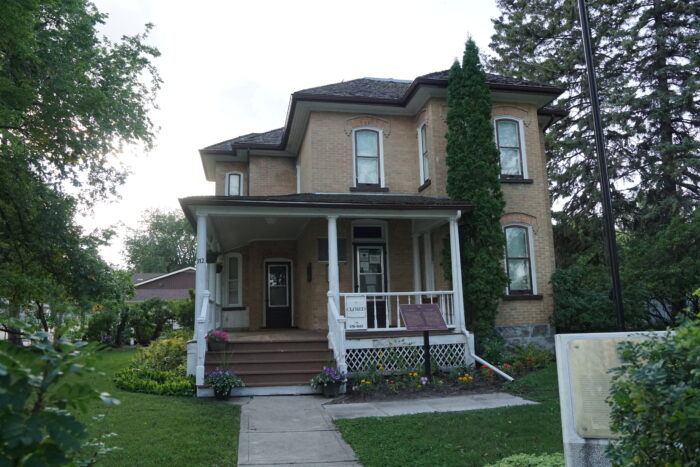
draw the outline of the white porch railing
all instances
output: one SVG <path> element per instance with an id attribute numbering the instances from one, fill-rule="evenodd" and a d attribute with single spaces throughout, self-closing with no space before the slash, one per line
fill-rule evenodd
<path id="1" fill-rule="evenodd" d="M 215 329 L 216 312 L 212 308 L 213 301 L 210 297 L 209 291 L 203 291 L 201 298 L 201 308 L 195 324 L 196 328 L 197 352 L 197 359 L 195 375 L 196 385 L 204 385 L 205 359 L 207 348 L 206 334 L 211 330 Z"/>
<path id="2" fill-rule="evenodd" d="M 333 351 L 336 363 L 341 373 L 346 373 L 347 369 L 346 360 L 345 325 L 346 318 L 341 316 L 337 308 L 334 294 L 328 292 L 328 337 L 329 345 Z"/>
<path id="3" fill-rule="evenodd" d="M 409 292 L 361 293 L 339 293 L 342 298 L 339 314 L 344 315 L 346 297 L 366 296 L 367 300 L 367 306 L 368 326 L 366 331 L 387 331 L 406 330 L 398 308 L 402 304 L 438 304 L 439 308 L 448 327 L 453 329 L 457 327 L 455 316 L 454 291 L 415 291 Z"/>

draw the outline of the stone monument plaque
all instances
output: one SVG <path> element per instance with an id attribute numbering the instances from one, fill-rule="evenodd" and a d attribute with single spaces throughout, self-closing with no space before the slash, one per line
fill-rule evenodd
<path id="1" fill-rule="evenodd" d="M 444 330 L 448 329 L 443 317 L 437 304 L 402 304 L 400 307 L 400 314 L 408 331 L 421 331 Z"/>
<path id="2" fill-rule="evenodd" d="M 576 432 L 583 438 L 610 438 L 614 436 L 610 429 L 610 406 L 605 402 L 610 393 L 611 375 L 608 371 L 621 364 L 617 351 L 618 343 L 625 341 L 638 341 L 646 338 L 610 338 L 593 340 L 587 339 L 579 339 L 569 342 L 568 347 L 569 365 L 571 376 L 571 386 L 575 425 Z"/>

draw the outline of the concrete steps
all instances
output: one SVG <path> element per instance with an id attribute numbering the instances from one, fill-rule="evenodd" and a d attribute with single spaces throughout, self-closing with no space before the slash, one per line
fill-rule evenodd
<path id="1" fill-rule="evenodd" d="M 285 386 L 308 385 L 310 379 L 324 367 L 333 363 L 332 353 L 328 348 L 327 339 L 319 337 L 287 338 L 275 340 L 247 341 L 228 342 L 225 351 L 207 352 L 205 364 L 205 372 L 209 372 L 218 367 L 232 370 L 243 380 L 247 387 Z"/>

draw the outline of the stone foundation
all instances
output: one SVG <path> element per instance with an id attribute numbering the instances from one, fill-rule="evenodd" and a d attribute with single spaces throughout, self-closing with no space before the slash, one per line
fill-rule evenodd
<path id="1" fill-rule="evenodd" d="M 526 346 L 530 344 L 545 350 L 554 351 L 554 329 L 550 324 L 538 323 L 534 324 L 530 324 L 510 326 L 497 326 L 496 329 L 502 336 L 505 340 L 508 348 L 518 345 Z"/>

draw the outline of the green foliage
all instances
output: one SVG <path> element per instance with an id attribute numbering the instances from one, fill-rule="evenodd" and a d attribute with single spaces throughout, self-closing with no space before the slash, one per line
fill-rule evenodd
<path id="1" fill-rule="evenodd" d="M 542 454 L 538 455 L 532 454 L 518 454 L 507 457 L 495 463 L 491 464 L 485 467 L 564 467 L 565 463 L 563 454 L 559 453 L 553 454 Z"/>
<path id="2" fill-rule="evenodd" d="M 447 165 L 448 169 L 447 192 L 451 199 L 469 201 L 479 208 L 466 215 L 460 237 L 461 245 L 463 284 L 466 317 L 470 329 L 475 332 L 477 345 L 493 334 L 498 304 L 506 284 L 506 277 L 502 265 L 504 242 L 500 221 L 505 204 L 500 185 L 500 167 L 499 154 L 493 139 L 490 92 L 474 41 L 469 39 L 466 44 L 462 64 L 455 62 L 450 70 L 448 84 L 447 145 Z"/>
<path id="3" fill-rule="evenodd" d="M 187 329 L 194 330 L 195 317 L 195 313 L 194 290 L 189 290 L 189 299 L 174 299 L 170 301 L 175 320 L 180 326 Z"/>
<path id="4" fill-rule="evenodd" d="M 140 348 L 131 360 L 128 367 L 117 371 L 114 378 L 115 384 L 121 389 L 133 392 L 139 392 L 163 395 L 191 396 L 195 393 L 194 378 L 185 374 L 187 351 L 186 346 L 189 338 L 175 333 L 167 338 L 161 338 L 152 342 L 148 347 Z"/>
<path id="5" fill-rule="evenodd" d="M 514 367 L 520 367 L 520 365 L 527 368 L 545 368 L 551 364 L 554 360 L 554 355 L 548 351 L 537 347 L 531 344 L 525 346 L 516 345 L 513 349 L 513 358 L 512 363 Z"/>
<path id="6" fill-rule="evenodd" d="M 99 302 L 109 289 L 110 267 L 98 256 L 98 247 L 110 239 L 110 231 L 86 233 L 73 222 L 76 211 L 112 194 L 125 177 L 125 170 L 111 159 L 123 143 L 144 143 L 148 148 L 154 139 L 153 125 L 147 115 L 161 81 L 151 63 L 159 51 L 144 44 L 145 35 L 126 37 L 115 43 L 99 38 L 98 31 L 105 18 L 88 0 L 45 1 L 30 0 L 26 1 L 9 0 L 0 3 L 0 264 L 0 297 L 9 300 L 8 317 L 17 317 L 20 309 L 27 310 L 29 305 L 51 303 L 51 310 L 83 310 L 85 303 Z M 37 305 L 34 311 L 44 328 L 61 328 L 62 315 L 45 316 L 45 309 Z"/>
<path id="7" fill-rule="evenodd" d="M 156 297 L 152 297 L 143 302 L 132 305 L 129 314 L 129 325 L 133 327 L 135 338 L 138 344 L 143 346 L 147 345 L 152 341 L 158 338 L 165 328 L 169 320 L 173 319 L 173 313 L 169 303 L 165 300 Z"/>
<path id="8" fill-rule="evenodd" d="M 243 381 L 236 375 L 232 371 L 219 368 L 216 369 L 205 375 L 205 383 L 211 385 L 216 396 L 228 396 L 232 388 L 244 387 Z"/>
<path id="9" fill-rule="evenodd" d="M 120 403 L 105 393 L 100 393 L 80 377 L 94 370 L 91 357 L 95 347 L 84 342 L 72 343 L 61 338 L 53 344 L 46 333 L 30 335 L 31 348 L 25 349 L 16 346 L 8 341 L 0 341 L 0 418 L 2 422 L 0 433 L 0 462 L 4 465 L 60 465 L 78 461 L 80 449 L 86 445 L 88 434 L 86 427 L 72 411 L 84 411 L 91 401 L 101 401 L 107 406 Z M 93 459 L 84 462 L 92 463 Z"/>
<path id="10" fill-rule="evenodd" d="M 481 357 L 493 364 L 497 364 L 505 361 L 507 355 L 504 337 L 499 334 L 495 333 L 481 341 Z"/>
<path id="11" fill-rule="evenodd" d="M 130 367 L 158 371 L 166 371 L 184 368 L 186 364 L 187 350 L 187 341 L 192 337 L 190 333 L 189 337 L 177 335 L 167 338 L 162 338 L 154 341 L 147 347 L 139 348 L 136 354 L 130 363 Z"/>
<path id="12" fill-rule="evenodd" d="M 641 2 L 633 0 L 592 0 L 588 2 L 598 85 L 611 179 L 616 188 L 613 197 L 614 210 L 627 229 L 653 231 L 678 215 L 684 218 L 700 199 L 699 126 L 690 123 L 700 119 L 699 101 L 695 98 L 700 89 L 697 77 L 700 72 L 700 5 L 696 2 L 674 1 Z M 564 201 L 564 212 L 585 222 L 596 217 L 599 211 L 598 172 L 593 152 L 593 132 L 585 73 L 581 72 L 584 62 L 576 2 L 559 0 L 498 0 L 501 16 L 495 20 L 491 47 L 497 54 L 489 63 L 491 70 L 497 73 L 547 83 L 558 83 L 568 90 L 555 104 L 568 110 L 568 115 L 552 126 L 547 138 L 550 187 L 555 202 Z"/>
<path id="13" fill-rule="evenodd" d="M 125 241 L 125 254 L 128 262 L 136 272 L 145 273 L 158 273 L 174 271 L 195 265 L 196 249 L 196 240 L 191 226 L 180 210 L 168 211 L 150 210 L 141 218 L 141 225 L 139 229 L 132 229 Z"/>
<path id="14" fill-rule="evenodd" d="M 162 371 L 128 367 L 120 370 L 115 373 L 114 380 L 117 387 L 126 391 L 173 396 L 193 396 L 195 393 L 195 384 L 194 377 L 185 375 L 183 371 L 179 370 L 172 370 Z"/>
<path id="15" fill-rule="evenodd" d="M 700 466 L 700 317 L 679 326 L 672 334 L 638 343 L 626 342 L 618 346 L 623 366 L 614 369 L 610 397 L 608 401 L 611 406 L 611 428 L 622 437 L 612 442 L 608 449 L 608 454 L 614 465 L 658 465 L 659 459 L 669 466 Z"/>

